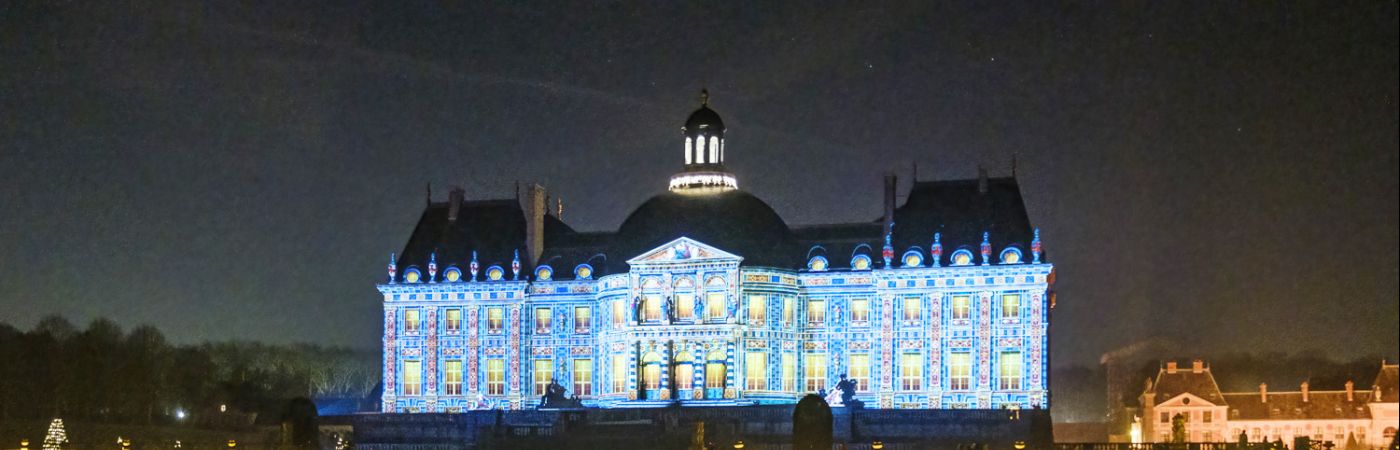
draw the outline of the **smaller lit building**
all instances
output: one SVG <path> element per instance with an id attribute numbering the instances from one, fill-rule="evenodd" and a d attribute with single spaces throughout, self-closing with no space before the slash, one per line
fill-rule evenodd
<path id="1" fill-rule="evenodd" d="M 1342 390 L 1313 390 L 1307 381 L 1302 382 L 1297 391 L 1271 391 L 1266 384 L 1260 384 L 1258 392 L 1221 392 L 1209 367 L 1202 360 L 1194 360 L 1189 368 L 1179 367 L 1175 361 L 1167 362 L 1154 379 L 1148 382 L 1140 398 L 1142 408 L 1140 440 L 1146 442 L 1171 442 L 1173 438 L 1173 421 L 1182 418 L 1185 442 L 1234 442 L 1243 433 L 1252 442 L 1281 440 L 1287 442 L 1305 436 L 1317 441 L 1331 441 L 1340 446 L 1353 436 L 1359 444 L 1369 447 L 1382 447 L 1394 440 L 1400 415 L 1397 411 L 1397 365 L 1382 363 L 1379 373 L 1368 388 L 1359 389 L 1349 380 Z"/>

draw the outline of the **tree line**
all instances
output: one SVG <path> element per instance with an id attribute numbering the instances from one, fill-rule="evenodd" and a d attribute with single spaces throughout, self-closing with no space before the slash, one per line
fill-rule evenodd
<path id="1" fill-rule="evenodd" d="M 292 397 L 366 398 L 379 380 L 377 352 L 306 344 L 278 345 L 241 341 L 172 345 L 157 328 L 145 324 L 125 331 L 117 323 L 100 317 L 81 330 L 62 317 L 52 316 L 41 319 L 33 329 L 25 332 L 0 322 L 0 421 L 57 417 L 109 422 L 140 423 L 273 423 Z"/>

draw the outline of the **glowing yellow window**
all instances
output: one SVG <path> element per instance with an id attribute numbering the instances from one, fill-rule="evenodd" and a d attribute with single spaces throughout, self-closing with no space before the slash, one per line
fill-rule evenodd
<path id="1" fill-rule="evenodd" d="M 792 353 L 783 353 L 781 356 L 782 387 L 783 391 L 790 392 L 794 392 L 796 388 L 795 384 L 796 376 L 796 356 Z"/>
<path id="2" fill-rule="evenodd" d="M 745 377 L 746 381 L 745 386 L 745 390 L 767 390 L 766 378 L 767 370 L 767 354 L 764 352 L 747 352 L 745 362 Z"/>
<path id="3" fill-rule="evenodd" d="M 445 327 L 447 331 L 461 331 L 461 321 L 462 313 L 461 309 L 452 308 L 445 311 Z"/>
<path id="4" fill-rule="evenodd" d="M 1002 296 L 1001 318 L 1014 318 L 1019 317 L 1021 302 L 1021 296 L 1017 294 L 1006 294 Z"/>
<path id="5" fill-rule="evenodd" d="M 586 396 L 592 395 L 593 367 L 593 361 L 589 359 L 575 359 L 573 362 L 573 395 Z"/>
<path id="6" fill-rule="evenodd" d="M 811 300 L 808 302 L 807 317 L 807 322 L 810 324 L 821 324 L 824 322 L 826 309 L 825 308 L 825 300 Z"/>
<path id="7" fill-rule="evenodd" d="M 724 361 L 725 357 L 723 351 L 714 351 L 707 356 L 709 360 L 706 365 L 705 376 L 706 388 L 713 389 L 721 389 L 725 388 L 727 371 Z"/>
<path id="8" fill-rule="evenodd" d="M 492 395 L 500 395 L 504 394 L 504 359 L 495 358 L 493 359 L 487 359 L 487 394 Z"/>
<path id="9" fill-rule="evenodd" d="M 576 332 L 587 332 L 591 327 L 591 308 L 584 306 L 574 307 L 574 328 Z"/>
<path id="10" fill-rule="evenodd" d="M 644 320 L 653 322 L 662 320 L 662 302 L 660 294 L 648 294 L 643 296 L 644 308 Z"/>
<path id="11" fill-rule="evenodd" d="M 448 360 L 444 362 L 444 395 L 462 395 L 462 360 Z"/>
<path id="12" fill-rule="evenodd" d="M 908 321 L 916 321 L 920 319 L 921 307 L 921 299 L 916 297 L 912 297 L 908 298 L 905 298 L 903 302 L 903 320 Z"/>
<path id="13" fill-rule="evenodd" d="M 851 303 L 851 322 L 867 322 L 869 317 L 869 300 L 865 299 L 854 299 Z"/>
<path id="14" fill-rule="evenodd" d="M 952 296 L 951 315 L 951 319 L 968 319 L 970 316 L 970 297 L 966 295 Z"/>
<path id="15" fill-rule="evenodd" d="M 725 297 L 723 293 L 716 292 L 707 294 L 705 304 L 706 316 L 710 319 L 722 319 L 725 315 Z"/>
<path id="16" fill-rule="evenodd" d="M 968 352 L 954 352 L 949 355 L 948 368 L 949 366 L 949 390 L 966 390 L 970 388 L 971 370 L 971 354 Z"/>
<path id="17" fill-rule="evenodd" d="M 417 309 L 408 309 L 404 311 L 404 332 L 416 332 L 420 330 L 421 324 L 420 318 L 421 312 Z"/>
<path id="18" fill-rule="evenodd" d="M 535 329 L 537 332 L 548 333 L 551 326 L 551 318 L 552 316 L 550 308 L 537 308 L 534 310 L 535 314 Z"/>
<path id="19" fill-rule="evenodd" d="M 852 354 L 850 357 L 850 364 L 848 368 L 849 374 L 849 379 L 856 383 L 856 390 L 862 392 L 868 391 L 869 387 L 870 367 L 870 356 L 867 354 Z"/>
<path id="20" fill-rule="evenodd" d="M 615 327 L 623 325 L 626 320 L 626 312 L 624 303 L 619 300 L 611 303 L 612 320 Z"/>
<path id="21" fill-rule="evenodd" d="M 534 395 L 544 395 L 549 384 L 553 379 L 553 361 L 541 359 L 533 361 L 534 389 Z"/>
<path id="22" fill-rule="evenodd" d="M 750 324 L 757 325 L 761 325 L 765 321 L 766 303 L 766 297 L 755 295 L 748 298 L 748 319 Z"/>
<path id="23" fill-rule="evenodd" d="M 675 295 L 676 303 L 677 318 L 683 320 L 692 320 L 694 317 L 694 308 L 695 298 L 694 294 L 685 293 L 687 294 L 679 294 Z"/>
<path id="24" fill-rule="evenodd" d="M 661 373 L 661 359 L 659 355 L 654 352 L 650 352 L 643 356 L 642 363 L 642 380 L 643 389 L 650 390 L 655 390 L 660 389 Z"/>
<path id="25" fill-rule="evenodd" d="M 923 358 L 921 354 L 915 353 L 905 353 L 901 355 L 900 364 L 900 385 L 902 390 L 909 391 L 922 389 L 923 365 Z"/>
<path id="26" fill-rule="evenodd" d="M 808 353 L 804 355 L 804 391 L 809 392 L 816 392 L 827 387 L 827 358 L 826 354 Z"/>
<path id="27" fill-rule="evenodd" d="M 681 352 L 675 359 L 675 364 L 673 374 L 673 386 L 680 391 L 686 391 L 691 389 L 694 383 L 693 379 L 694 375 L 693 356 L 687 352 Z"/>
<path id="28" fill-rule="evenodd" d="M 405 361 L 403 364 L 403 387 L 402 391 L 403 395 L 421 395 L 422 369 L 421 361 Z"/>
<path id="29" fill-rule="evenodd" d="M 1002 352 L 999 358 L 999 389 L 1006 390 L 1017 390 L 1021 389 L 1022 372 L 1022 360 L 1020 352 Z"/>
<path id="30" fill-rule="evenodd" d="M 501 333 L 503 329 L 504 317 L 504 312 L 503 308 L 497 307 L 492 307 L 487 309 L 487 326 L 488 333 Z"/>
<path id="31" fill-rule="evenodd" d="M 790 297 L 784 297 L 783 300 L 783 318 L 782 318 L 784 325 L 790 325 L 793 323 L 794 313 L 794 300 Z"/>
<path id="32" fill-rule="evenodd" d="M 627 356 L 620 354 L 613 354 L 611 358 L 610 366 L 611 370 L 612 392 L 617 393 L 624 393 L 627 389 L 627 379 L 628 369 Z"/>

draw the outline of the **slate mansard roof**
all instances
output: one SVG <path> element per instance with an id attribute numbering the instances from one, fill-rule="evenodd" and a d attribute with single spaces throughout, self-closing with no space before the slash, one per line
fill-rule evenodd
<path id="1" fill-rule="evenodd" d="M 1160 369 L 1156 379 L 1146 390 L 1146 394 L 1155 394 L 1153 401 L 1158 404 L 1168 401 L 1185 392 L 1217 405 L 1228 406 L 1231 420 L 1368 419 L 1372 416 L 1368 404 L 1373 402 L 1392 403 L 1397 402 L 1397 365 L 1382 364 L 1374 382 L 1368 387 L 1358 383 L 1354 385 L 1349 398 L 1347 390 L 1324 390 L 1310 389 L 1305 400 L 1302 391 L 1278 391 L 1266 389 L 1262 393 L 1258 391 L 1222 393 L 1209 367 L 1197 372 L 1189 368 L 1177 369 L 1174 373 L 1168 369 Z M 1374 398 L 1377 390 L 1381 393 L 1379 399 Z"/>
<path id="2" fill-rule="evenodd" d="M 558 280 L 572 278 L 574 266 L 588 262 L 594 269 L 594 277 L 627 271 L 626 260 L 683 235 L 744 257 L 743 265 L 793 269 L 805 268 L 809 255 L 825 255 L 833 271 L 848 268 L 853 254 L 866 254 L 879 266 L 884 242 L 882 219 L 865 222 L 790 226 L 766 203 L 750 193 L 736 190 L 702 195 L 667 193 L 656 195 L 635 209 L 615 232 L 577 232 L 553 215 L 545 214 L 544 248 L 539 261 L 552 267 Z M 942 265 L 947 265 L 954 251 L 963 247 L 978 255 L 983 232 L 989 233 L 994 263 L 1007 245 L 1016 245 L 1030 261 L 1030 245 L 1034 235 L 1016 178 L 915 182 L 904 203 L 895 209 L 892 242 L 896 260 L 914 246 L 927 260 L 934 233 L 941 233 Z M 482 270 L 494 264 L 509 269 L 515 250 L 521 251 L 522 280 L 534 273 L 526 255 L 526 219 L 519 201 L 512 199 L 461 201 L 456 220 L 450 220 L 450 202 L 430 202 L 397 260 L 400 278 L 408 267 L 426 268 L 430 254 L 436 251 L 439 272 L 455 264 L 465 272 L 475 250 Z"/>

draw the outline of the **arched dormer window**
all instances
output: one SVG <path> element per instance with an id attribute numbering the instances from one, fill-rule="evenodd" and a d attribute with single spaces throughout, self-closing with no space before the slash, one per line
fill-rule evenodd
<path id="1" fill-rule="evenodd" d="M 1022 261 L 1022 252 L 1017 247 L 1008 247 L 1001 252 L 999 259 L 1002 264 L 1020 264 Z"/>
<path id="2" fill-rule="evenodd" d="M 593 272 L 592 266 L 588 264 L 580 264 L 574 269 L 574 274 L 576 279 L 591 279 Z"/>
<path id="3" fill-rule="evenodd" d="M 462 273 L 458 267 L 454 266 L 449 266 L 444 272 L 444 278 L 449 282 L 457 282 L 461 281 L 461 277 Z"/>
<path id="4" fill-rule="evenodd" d="M 852 258 L 851 265 L 851 270 L 861 271 L 870 270 L 871 264 L 871 260 L 869 256 L 864 254 L 858 254 Z"/>
<path id="5" fill-rule="evenodd" d="M 535 273 L 535 277 L 537 281 L 551 281 L 552 279 L 553 271 L 551 267 L 547 265 L 541 265 L 536 269 Z"/>
<path id="6" fill-rule="evenodd" d="M 404 274 L 404 281 L 407 283 L 419 283 L 421 280 L 421 272 L 415 267 L 406 270 Z"/>
<path id="7" fill-rule="evenodd" d="M 902 263 L 904 267 L 922 267 L 923 263 L 923 255 L 916 249 L 907 250 L 902 257 Z"/>
<path id="8" fill-rule="evenodd" d="M 489 267 L 486 271 L 486 278 L 491 281 L 502 281 L 504 274 L 504 269 L 500 266 L 494 265 Z"/>
<path id="9" fill-rule="evenodd" d="M 967 249 L 959 249 L 950 256 L 951 265 L 956 266 L 963 266 L 972 265 L 973 261 L 973 255 L 971 251 Z"/>
<path id="10" fill-rule="evenodd" d="M 826 258 L 822 256 L 818 255 L 811 258 L 808 263 L 808 269 L 815 272 L 819 272 L 826 271 L 828 267 L 828 262 Z"/>
<path id="11" fill-rule="evenodd" d="M 694 149 L 693 145 L 694 143 L 692 138 L 686 136 L 685 145 L 685 157 L 684 155 L 685 164 L 689 165 L 693 163 L 693 153 Z"/>

